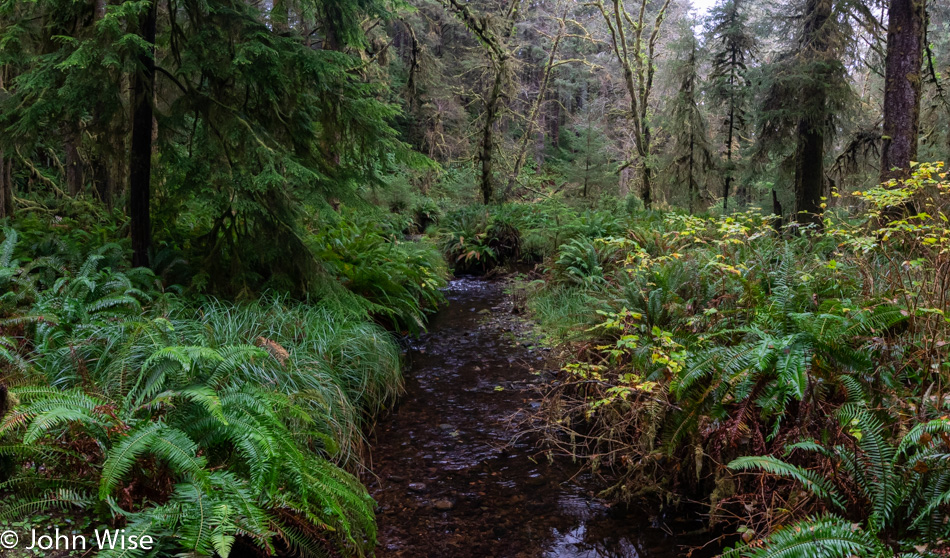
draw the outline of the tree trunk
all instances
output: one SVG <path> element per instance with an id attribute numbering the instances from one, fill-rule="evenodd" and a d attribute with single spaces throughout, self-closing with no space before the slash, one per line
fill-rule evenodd
<path id="1" fill-rule="evenodd" d="M 884 182 L 890 179 L 907 177 L 910 173 L 910 162 L 916 159 L 917 153 L 921 89 L 921 70 L 923 62 L 925 31 L 925 0 L 890 0 L 888 12 L 888 26 L 885 74 L 883 141 L 880 181 Z"/>
<path id="2" fill-rule="evenodd" d="M 70 196 L 75 197 L 82 191 L 83 183 L 83 171 L 82 164 L 77 147 L 78 135 L 69 134 L 65 142 L 65 156 L 66 178 L 67 190 Z"/>
<path id="3" fill-rule="evenodd" d="M 113 208 L 115 197 L 115 186 L 111 169 L 106 157 L 99 155 L 93 162 L 93 177 L 95 190 L 101 202 L 110 210 Z"/>
<path id="4" fill-rule="evenodd" d="M 826 90 L 819 76 L 814 76 L 811 83 L 804 87 L 802 93 L 804 114 L 798 122 L 795 179 L 796 219 L 799 223 L 821 225 L 821 203 L 824 175 L 824 128 L 827 118 Z M 815 72 L 814 67 L 824 67 L 830 48 L 829 30 L 826 26 L 831 15 L 832 7 L 831 0 L 807 0 L 804 16 L 805 21 L 801 56 L 809 63 L 808 71 Z"/>
<path id="5" fill-rule="evenodd" d="M 286 0 L 273 0 L 272 9 L 270 15 L 271 22 L 273 26 L 274 31 L 281 34 L 285 34 L 289 32 L 289 6 Z"/>
<path id="6" fill-rule="evenodd" d="M 772 187 L 771 191 L 772 201 L 772 211 L 776 218 L 774 219 L 773 226 L 776 231 L 781 232 L 781 228 L 783 220 L 783 208 L 778 198 L 776 190 Z"/>
<path id="7" fill-rule="evenodd" d="M 730 90 L 729 113 L 727 140 L 727 166 L 723 194 L 723 212 L 727 211 L 727 204 L 731 186 L 732 178 L 732 160 L 735 125 L 736 99 L 735 99 L 737 51 L 734 45 L 730 54 L 730 73 L 729 82 Z M 733 3 L 733 13 L 734 17 L 738 7 Z"/>
<path id="8" fill-rule="evenodd" d="M 734 103 L 730 103 L 727 139 L 727 167 L 723 190 L 723 212 L 727 211 L 728 201 L 732 179 L 732 171 L 731 167 L 732 161 L 732 150 L 734 138 L 734 122 L 735 110 Z"/>
<path id="9" fill-rule="evenodd" d="M 799 125 L 797 139 L 797 148 L 795 182 L 796 204 L 796 220 L 802 224 L 820 224 L 821 204 L 824 171 L 823 170 L 824 144 L 823 131 L 803 120 Z"/>
<path id="10" fill-rule="evenodd" d="M 149 262 L 149 250 L 151 246 L 150 195 L 151 162 L 153 127 L 154 55 L 157 13 L 157 4 L 154 0 L 141 23 L 141 38 L 150 45 L 149 52 L 140 56 L 139 61 L 142 67 L 133 78 L 133 105 L 129 183 L 129 206 L 133 255 L 132 266 L 147 266 Z"/>
<path id="11" fill-rule="evenodd" d="M 484 205 L 491 203 L 494 192 L 493 165 L 494 126 L 497 119 L 499 101 L 501 97 L 504 77 L 504 72 L 502 66 L 496 66 L 495 75 L 492 88 L 486 103 L 485 119 L 478 157 L 481 166 L 480 189 Z"/>
<path id="12" fill-rule="evenodd" d="M 526 120 L 526 128 L 516 158 L 513 170 L 504 193 L 505 200 L 514 189 L 526 159 L 528 143 L 536 125 L 546 94 L 552 71 L 560 42 L 565 32 L 564 19 L 566 15 L 566 11 L 559 21 L 559 30 L 553 41 L 546 64 L 541 71 L 541 78 L 538 89 L 538 94 L 534 100 L 528 112 L 528 116 Z M 537 152 L 538 156 L 537 165 L 540 169 L 544 143 L 543 125 L 538 136 L 539 141 Z M 555 131 L 554 139 L 556 145 L 558 135 Z M 584 197 L 586 197 L 586 183 L 585 181 Z"/>
<path id="13" fill-rule="evenodd" d="M 0 151 L 0 218 L 14 217 L 14 210 L 12 180 L 12 159 L 4 157 Z"/>
<path id="14" fill-rule="evenodd" d="M 651 148 L 651 131 L 649 125 L 644 122 L 643 129 L 642 141 L 637 143 L 641 144 L 642 169 L 641 176 L 642 182 L 641 196 L 645 209 L 651 209 L 652 203 L 652 171 L 648 160 Z"/>
<path id="15" fill-rule="evenodd" d="M 585 167 L 583 191 L 583 197 L 587 199 L 589 188 L 589 179 L 591 159 L 591 124 L 590 111 L 588 108 L 587 113 L 587 132 L 585 156 Z"/>
<path id="16" fill-rule="evenodd" d="M 697 186 L 694 176 L 693 170 L 694 164 L 694 153 L 695 137 L 692 130 L 692 125 L 690 122 L 689 131 L 690 135 L 689 152 L 688 175 L 688 206 L 690 214 L 693 214 L 695 210 L 695 201 Z"/>

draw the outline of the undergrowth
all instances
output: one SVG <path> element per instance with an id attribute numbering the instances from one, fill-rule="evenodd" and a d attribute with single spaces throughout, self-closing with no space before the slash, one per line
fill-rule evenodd
<path id="1" fill-rule="evenodd" d="M 555 209 L 522 214 L 516 205 L 498 213 L 519 216 L 522 236 L 534 239 L 544 278 L 523 284 L 532 317 L 561 355 L 562 371 L 547 390 L 536 424 L 554 452 L 585 460 L 591 468 L 613 480 L 604 495 L 626 501 L 643 499 L 674 508 L 686 500 L 704 502 L 710 524 L 740 544 L 730 553 L 743 556 L 882 556 L 939 554 L 950 514 L 950 469 L 947 465 L 950 437 L 946 435 L 948 338 L 946 284 L 948 230 L 945 194 L 950 188 L 939 164 L 917 166 L 913 178 L 856 194 L 863 209 L 855 215 L 829 209 L 822 227 L 779 226 L 773 217 L 752 212 L 720 216 L 696 216 L 674 212 L 636 212 L 626 219 L 613 214 Z"/>
<path id="2" fill-rule="evenodd" d="M 353 473 L 360 465 L 365 421 L 387 407 L 401 390 L 399 350 L 390 329 L 420 330 L 426 314 L 441 304 L 445 272 L 441 257 L 424 241 L 404 241 L 395 217 L 372 220 L 345 212 L 313 231 L 308 241 L 322 268 L 323 281 L 300 301 L 276 292 L 233 302 L 202 293 L 203 283 L 184 280 L 195 264 L 173 249 L 156 258 L 157 270 L 125 267 L 129 247 L 63 219 L 56 228 L 39 218 L 3 230 L 0 263 L 0 522 L 77 511 L 134 535 L 150 535 L 156 546 L 150 551 L 125 549 L 115 555 L 228 555 L 238 547 L 267 555 L 278 553 L 367 555 L 375 546 L 374 503 Z"/>

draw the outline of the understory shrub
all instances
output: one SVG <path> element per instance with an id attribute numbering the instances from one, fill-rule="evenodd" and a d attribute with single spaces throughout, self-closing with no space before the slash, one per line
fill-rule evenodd
<path id="1" fill-rule="evenodd" d="M 945 192 L 950 190 L 939 163 L 918 165 L 912 178 L 855 194 L 866 206 L 857 216 L 828 212 L 822 229 L 789 227 L 777 231 L 771 217 L 750 212 L 713 217 L 674 213 L 636 212 L 622 224 L 625 230 L 589 238 L 578 228 L 566 234 L 549 260 L 547 281 L 527 285 L 528 307 L 549 341 L 560 345 L 564 368 L 546 394 L 537 423 L 554 450 L 582 459 L 615 479 L 605 494 L 624 500 L 647 498 L 674 506 L 684 497 L 706 501 L 711 525 L 724 524 L 745 541 L 735 552 L 744 556 L 871 556 L 931 552 L 944 533 L 950 503 L 944 418 L 950 409 L 943 388 L 948 382 L 948 328 L 945 272 L 950 232 Z M 772 478 L 771 484 L 732 469 L 758 469 Z M 794 480 L 814 495 L 798 497 Z M 789 450 L 794 462 L 778 461 Z"/>

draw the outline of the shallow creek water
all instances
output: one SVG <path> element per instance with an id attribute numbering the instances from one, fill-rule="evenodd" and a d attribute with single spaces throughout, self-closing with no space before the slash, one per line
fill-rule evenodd
<path id="1" fill-rule="evenodd" d="M 532 371 L 544 367 L 543 351 L 534 347 L 528 335 L 506 332 L 505 320 L 512 321 L 511 306 L 500 282 L 465 278 L 452 281 L 446 292 L 450 305 L 433 317 L 427 333 L 411 342 L 407 362 L 406 393 L 392 413 L 381 418 L 372 435 L 372 472 L 364 478 L 378 504 L 379 542 L 377 556 L 462 557 L 573 557 L 662 558 L 686 555 L 684 544 L 694 545 L 698 542 L 667 534 L 648 513 L 615 511 L 593 496 L 596 484 L 577 474 L 575 465 L 545 459 L 528 436 L 513 443 L 519 409 L 531 408 L 536 392 L 531 384 L 540 380 Z"/>

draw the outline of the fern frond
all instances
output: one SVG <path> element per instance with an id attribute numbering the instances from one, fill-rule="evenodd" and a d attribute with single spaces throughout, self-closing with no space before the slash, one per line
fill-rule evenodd
<path id="1" fill-rule="evenodd" d="M 771 456 L 748 456 L 737 458 L 726 466 L 731 469 L 740 470 L 759 469 L 767 473 L 792 479 L 797 481 L 806 489 L 821 498 L 829 501 L 839 508 L 844 509 L 844 504 L 835 487 L 827 480 L 814 472 L 802 468 L 795 465 L 789 464 Z"/>

